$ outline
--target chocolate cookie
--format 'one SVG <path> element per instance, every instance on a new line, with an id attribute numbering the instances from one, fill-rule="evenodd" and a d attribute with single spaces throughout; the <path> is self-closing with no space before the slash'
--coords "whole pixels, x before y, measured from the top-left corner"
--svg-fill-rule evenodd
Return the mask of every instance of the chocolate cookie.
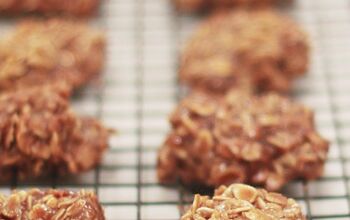
<path id="1" fill-rule="evenodd" d="M 173 0 L 175 6 L 179 11 L 184 12 L 190 12 L 207 11 L 215 9 L 226 9 L 230 7 L 242 7 L 255 8 L 259 7 L 268 6 L 277 0 Z"/>
<path id="2" fill-rule="evenodd" d="M 19 178 L 30 178 L 47 175 L 55 172 L 62 175 L 79 173 L 93 168 L 99 163 L 108 144 L 109 131 L 100 124 L 97 120 L 86 117 L 77 117 L 69 107 L 68 98 L 69 91 L 48 86 L 49 87 L 28 89 L 1 95 L 0 100 L 0 167 L 1 179 L 8 179 L 12 177 L 16 174 Z"/>
<path id="3" fill-rule="evenodd" d="M 101 0 L 48 0 L 0 0 L 0 12 L 9 14 L 28 13 L 32 12 L 48 14 L 56 13 L 60 13 L 72 15 L 83 16 L 90 15 L 94 14 L 97 10 Z"/>
<path id="4" fill-rule="evenodd" d="M 94 77 L 100 74 L 104 62 L 105 52 L 105 38 L 103 33 L 87 26 L 85 23 L 56 19 L 50 19 L 46 21 L 34 20 L 27 20 L 17 25 L 14 31 L 0 40 L 0 92 L 4 91 L 15 90 L 41 85 L 61 82 L 65 82 L 73 88 L 77 88 L 84 85 Z"/>
<path id="5" fill-rule="evenodd" d="M 263 189 L 257 189 L 248 185 L 238 184 L 233 184 L 227 187 L 223 186 L 219 187 L 212 198 L 205 196 L 195 195 L 192 206 L 181 218 L 181 220 L 203 220 L 207 219 L 214 220 L 235 219 L 256 220 L 280 219 L 289 220 L 305 220 L 306 218 L 302 213 L 301 208 L 294 199 L 288 198 L 280 194 L 267 191 Z"/>
<path id="6" fill-rule="evenodd" d="M 95 194 L 84 190 L 77 192 L 73 192 L 65 190 L 56 190 L 52 189 L 43 191 L 38 189 L 32 189 L 27 191 L 15 191 L 9 196 L 0 195 L 0 219 L 27 220 L 32 220 L 36 219 L 47 220 L 70 219 L 79 220 L 103 220 L 105 219 L 103 210 Z"/>
<path id="7" fill-rule="evenodd" d="M 178 178 L 186 185 L 215 187 L 225 184 L 239 182 L 262 186 L 267 189 L 272 191 L 280 189 L 283 185 L 296 178 L 308 179 L 314 179 L 322 175 L 329 145 L 317 132 L 314 125 L 313 112 L 304 106 L 279 95 L 271 93 L 257 96 L 237 91 L 231 91 L 225 97 L 217 96 L 211 96 L 197 92 L 184 99 L 170 117 L 172 130 L 160 150 L 158 160 L 158 178 L 161 183 L 168 183 L 175 182 Z"/>
<path id="8" fill-rule="evenodd" d="M 266 91 L 289 92 L 293 79 L 304 74 L 308 68 L 309 60 L 309 45 L 307 36 L 303 30 L 294 22 L 288 18 L 270 10 L 258 10 L 254 11 L 234 10 L 234 11 L 218 13 L 211 17 L 203 23 L 191 38 L 182 54 L 179 73 L 181 81 L 196 89 L 200 89 L 212 92 L 222 93 L 241 84 L 242 80 L 249 83 L 254 91 Z"/>

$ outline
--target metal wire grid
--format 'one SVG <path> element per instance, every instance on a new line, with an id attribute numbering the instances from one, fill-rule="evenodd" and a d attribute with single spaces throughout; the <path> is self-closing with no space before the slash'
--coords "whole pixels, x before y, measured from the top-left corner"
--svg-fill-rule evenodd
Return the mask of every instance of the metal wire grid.
<path id="1" fill-rule="evenodd" d="M 0 191 L 10 193 L 10 186 L 19 188 L 42 187 L 54 187 L 75 189 L 86 188 L 96 191 L 105 209 L 107 220 L 178 220 L 184 207 L 191 203 L 192 196 L 179 186 L 164 187 L 157 184 L 155 167 L 157 150 L 169 129 L 167 119 L 169 113 L 177 103 L 179 95 L 176 74 L 178 51 L 201 18 L 176 15 L 167 0 L 110 0 L 104 2 L 101 12 L 100 24 L 106 28 L 109 42 L 107 65 L 104 78 L 82 92 L 73 102 L 74 107 L 81 113 L 98 117 L 111 127 L 118 129 L 118 135 L 111 137 L 110 148 L 101 166 L 95 170 L 77 177 L 62 180 L 55 177 L 46 180 L 21 182 L 15 180 L 7 184 L 2 184 Z M 350 139 L 347 135 L 350 131 L 350 114 L 347 110 L 350 106 L 348 95 L 350 91 L 349 61 L 350 55 L 350 2 L 343 0 L 321 0 L 317 1 L 297 0 L 294 6 L 283 10 L 301 23 L 311 33 L 314 50 L 311 69 L 308 75 L 295 85 L 295 97 L 315 109 L 317 125 L 321 133 L 331 140 L 332 144 L 324 177 L 317 181 L 308 183 L 293 181 L 284 189 L 284 193 L 297 199 L 301 204 L 310 219 L 350 219 Z M 1 22 L 1 28 L 9 22 Z"/>

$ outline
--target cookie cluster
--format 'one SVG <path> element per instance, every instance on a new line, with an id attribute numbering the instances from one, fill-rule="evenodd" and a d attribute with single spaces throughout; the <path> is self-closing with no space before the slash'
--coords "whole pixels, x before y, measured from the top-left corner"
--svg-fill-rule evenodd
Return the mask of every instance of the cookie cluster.
<path id="1" fill-rule="evenodd" d="M 106 46 L 105 34 L 101 31 L 90 26 L 85 22 L 62 16 L 61 18 L 24 19 L 16 25 L 13 30 L 0 39 L 0 181 L 35 180 L 42 177 L 55 176 L 62 178 L 83 173 L 92 169 L 99 165 L 108 146 L 108 141 L 111 131 L 95 118 L 77 115 L 70 106 L 70 97 L 79 89 L 85 86 L 94 79 L 100 76 L 104 66 Z M 15 191 L 9 196 L 0 195 L 0 219 L 27 220 L 37 219 L 48 220 L 72 219 L 79 220 L 101 220 L 105 219 L 103 210 L 95 194 L 82 190 L 78 192 L 73 192 L 65 190 L 45 190 L 33 189 L 25 191 Z M 52 0 L 5 0 L 0 2 L 0 15 L 15 15 L 20 13 L 53 14 L 63 14 L 71 16 L 92 15 L 98 7 L 100 0 L 64 0 L 60 1 Z"/>
<path id="2" fill-rule="evenodd" d="M 179 75 L 180 82 L 189 88 L 190 93 L 182 99 L 170 117 L 171 130 L 159 150 L 157 172 L 160 183 L 174 183 L 179 182 L 192 189 L 200 187 L 218 188 L 213 198 L 197 195 L 191 208 L 182 216 L 182 220 L 227 219 L 305 219 L 296 202 L 279 194 L 266 192 L 279 190 L 289 182 L 296 179 L 311 180 L 322 176 L 329 147 L 329 143 L 317 131 L 314 121 L 314 112 L 286 95 L 292 90 L 293 81 L 307 72 L 309 65 L 310 44 L 307 33 L 293 20 L 273 10 L 261 6 L 271 5 L 274 1 L 256 1 L 252 0 L 240 1 L 222 1 L 200 0 L 187 1 L 175 0 L 176 7 L 182 11 L 197 11 L 233 7 L 237 8 L 230 10 L 219 10 L 204 20 L 189 40 L 180 56 Z M 266 188 L 261 190 L 245 185 L 232 183 L 245 183 Z"/>

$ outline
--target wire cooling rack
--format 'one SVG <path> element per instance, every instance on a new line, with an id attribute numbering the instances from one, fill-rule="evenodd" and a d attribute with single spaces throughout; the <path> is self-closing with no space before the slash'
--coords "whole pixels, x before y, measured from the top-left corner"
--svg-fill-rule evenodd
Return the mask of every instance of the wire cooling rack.
<path id="1" fill-rule="evenodd" d="M 164 187 L 157 184 L 156 173 L 156 157 L 157 151 L 169 129 L 167 117 L 178 101 L 179 92 L 176 75 L 178 52 L 201 18 L 177 15 L 173 10 L 168 0 L 105 0 L 101 9 L 100 17 L 95 24 L 106 28 L 108 39 L 108 58 L 104 77 L 89 88 L 82 91 L 73 101 L 74 108 L 82 114 L 93 115 L 104 121 L 106 125 L 118 129 L 118 134 L 113 136 L 110 141 L 110 148 L 99 168 L 80 176 L 63 180 L 54 176 L 45 180 L 21 182 L 15 180 L 10 183 L 1 185 L 0 191 L 9 194 L 11 188 L 51 187 L 75 189 L 84 188 L 95 190 L 105 209 L 107 220 L 178 220 L 185 206 L 191 203 L 192 196 L 179 186 Z M 346 0 L 296 0 L 294 5 L 282 8 L 283 12 L 293 17 L 307 29 L 311 36 L 313 47 L 312 65 L 308 75 L 296 83 L 294 95 L 300 101 L 314 108 L 319 131 L 332 142 L 324 176 L 320 180 L 307 183 L 296 181 L 291 182 L 283 191 L 286 195 L 297 199 L 310 219 L 350 219 L 350 111 L 350 72 L 350 2 Z M 10 26 L 11 21 L 0 21 L 0 35 Z"/>

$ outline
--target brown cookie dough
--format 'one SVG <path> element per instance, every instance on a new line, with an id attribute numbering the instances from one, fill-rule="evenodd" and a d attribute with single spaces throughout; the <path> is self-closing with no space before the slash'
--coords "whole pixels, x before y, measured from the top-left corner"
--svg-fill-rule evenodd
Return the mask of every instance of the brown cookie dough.
<path id="1" fill-rule="evenodd" d="M 230 7 L 244 7 L 255 8 L 264 6 L 268 6 L 277 0 L 171 0 L 174 2 L 175 6 L 179 11 L 184 12 L 189 12 L 206 11 L 216 9 L 226 9 Z"/>
<path id="2" fill-rule="evenodd" d="M 241 10 L 234 10 L 234 11 L 218 13 L 212 16 L 200 26 L 188 43 L 182 54 L 179 73 L 181 81 L 189 85 L 194 88 L 221 93 L 239 85 L 242 79 L 249 82 L 254 90 L 259 91 L 268 91 L 289 92 L 293 79 L 305 73 L 308 68 L 309 60 L 309 44 L 306 34 L 298 25 L 288 18 L 270 10 L 245 11 Z"/>
<path id="3" fill-rule="evenodd" d="M 89 170 L 95 167 L 100 161 L 102 156 L 108 145 L 108 141 L 109 131 L 94 119 L 86 117 L 77 117 L 72 111 L 69 106 L 68 99 L 68 91 L 62 88 L 58 89 L 53 87 L 38 88 L 28 89 L 6 94 L 0 96 L 0 172 L 1 174 L 0 179 L 7 179 L 13 177 L 15 173 L 21 178 L 34 178 L 40 176 L 44 176 L 53 172 L 63 175 L 68 174 L 74 174 Z"/>
<path id="4" fill-rule="evenodd" d="M 62 13 L 72 15 L 83 16 L 90 15 L 94 14 L 97 10 L 101 0 L 0 0 L 0 12 L 8 14 L 29 13 L 34 12 L 47 14 L 56 13 Z"/>
<path id="5" fill-rule="evenodd" d="M 48 220 L 70 219 L 79 220 L 103 220 L 105 219 L 103 210 L 96 196 L 93 192 L 88 192 L 84 190 L 77 192 L 73 192 L 65 190 L 53 190 L 53 189 L 42 191 L 38 189 L 32 189 L 27 191 L 15 191 L 9 196 L 0 195 L 0 219 L 7 220 L 35 220 L 33 219 Z"/>
<path id="6" fill-rule="evenodd" d="M 105 55 L 105 38 L 103 33 L 87 26 L 85 23 L 56 19 L 49 19 L 48 21 L 32 20 L 25 21 L 17 25 L 14 31 L 0 40 L 0 91 L 16 90 L 46 84 L 61 82 L 65 82 L 75 88 L 82 86 L 101 73 L 103 66 Z"/>
<path id="7" fill-rule="evenodd" d="M 306 218 L 302 213 L 301 208 L 294 199 L 288 198 L 280 194 L 267 191 L 263 189 L 257 189 L 248 185 L 238 184 L 233 184 L 227 187 L 223 186 L 219 187 L 212 198 L 205 196 L 195 195 L 192 207 L 181 217 L 181 220 L 227 220 L 231 219 L 254 220 L 268 220 L 272 219 L 295 220 L 305 220 Z"/>
<path id="8" fill-rule="evenodd" d="M 314 179 L 322 175 L 329 144 L 317 132 L 314 125 L 313 112 L 304 106 L 279 95 L 271 93 L 259 96 L 254 96 L 247 93 L 232 91 L 223 98 L 205 95 L 198 92 L 191 95 L 183 100 L 172 115 L 170 119 L 172 130 L 160 150 L 158 160 L 158 177 L 161 183 L 174 183 L 178 178 L 186 185 L 216 187 L 223 184 L 229 184 L 239 182 L 262 186 L 267 189 L 273 191 L 279 189 L 291 180 L 298 178 L 309 180 Z"/>

